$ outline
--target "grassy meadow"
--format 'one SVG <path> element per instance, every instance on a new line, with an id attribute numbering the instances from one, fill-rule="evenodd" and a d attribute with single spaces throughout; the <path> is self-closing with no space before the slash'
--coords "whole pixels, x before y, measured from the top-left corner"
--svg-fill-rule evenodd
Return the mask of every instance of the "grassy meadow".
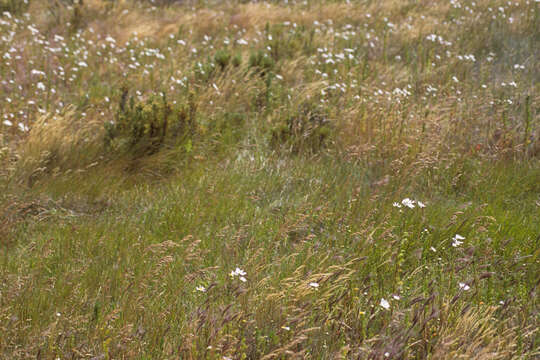
<path id="1" fill-rule="evenodd" d="M 539 359 L 540 349 L 540 6 L 539 0 L 382 0 L 334 1 L 0 0 L 0 359 Z"/>

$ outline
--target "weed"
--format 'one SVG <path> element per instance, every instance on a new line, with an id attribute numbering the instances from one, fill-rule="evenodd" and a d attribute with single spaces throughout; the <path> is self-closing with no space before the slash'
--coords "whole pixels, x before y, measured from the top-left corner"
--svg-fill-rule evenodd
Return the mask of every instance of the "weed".
<path id="1" fill-rule="evenodd" d="M 0 0 L 0 12 L 8 12 L 14 14 L 20 14 L 27 10 L 29 6 L 30 0 Z"/>
<path id="2" fill-rule="evenodd" d="M 235 67 L 241 66 L 240 65 L 242 60 L 241 58 L 241 54 L 238 53 L 233 55 L 232 53 L 227 50 L 218 50 L 214 56 L 214 61 L 220 66 L 221 70 L 224 70 L 229 64 Z"/>
<path id="3" fill-rule="evenodd" d="M 266 53 L 262 50 L 257 50 L 259 51 L 252 52 L 249 57 L 248 64 L 250 68 L 254 68 L 256 72 L 260 73 L 262 77 L 263 76 L 273 69 L 275 65 L 275 61 Z"/>
<path id="4" fill-rule="evenodd" d="M 166 145 L 175 146 L 186 141 L 192 141 L 197 129 L 195 104 L 189 100 L 193 95 L 186 101 L 175 104 L 169 103 L 165 95 L 159 96 L 153 95 L 143 101 L 136 101 L 132 96 L 127 105 L 127 89 L 124 88 L 114 122 L 105 124 L 106 133 L 105 138 L 106 146 L 114 152 L 126 153 L 134 157 L 153 154 Z"/>

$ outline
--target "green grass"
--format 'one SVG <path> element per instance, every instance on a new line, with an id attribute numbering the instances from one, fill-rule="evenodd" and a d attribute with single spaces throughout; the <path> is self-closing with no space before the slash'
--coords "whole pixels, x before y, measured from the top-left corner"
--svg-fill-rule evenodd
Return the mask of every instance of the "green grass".
<path id="1" fill-rule="evenodd" d="M 228 165 L 210 162 L 189 164 L 176 175 L 156 185 L 139 184 L 108 198 L 111 205 L 98 215 L 59 213 L 42 222 L 29 222 L 14 233 L 16 240 L 2 256 L 3 293 L 11 314 L 17 314 L 4 336 L 24 348 L 44 347 L 64 356 L 76 344 L 89 352 L 108 352 L 112 358 L 130 350 L 159 357 L 185 346 L 198 357 L 214 356 L 208 348 L 230 347 L 231 353 L 257 357 L 291 340 L 304 328 L 316 327 L 300 345 L 313 355 L 337 352 L 341 347 L 377 336 L 388 340 L 412 326 L 408 341 L 424 336 L 411 321 L 416 310 L 410 300 L 421 296 L 434 310 L 448 305 L 447 317 L 467 307 L 496 307 L 501 320 L 510 313 L 514 327 L 534 327 L 538 320 L 533 290 L 537 286 L 540 219 L 537 214 L 539 168 L 535 166 L 470 163 L 471 170 L 486 174 L 474 186 L 460 191 L 442 181 L 428 189 L 407 179 L 398 179 L 402 186 L 390 182 L 373 195 L 374 170 L 364 166 L 325 158 L 312 161 L 301 159 L 232 162 Z M 425 209 L 394 208 L 391 203 L 412 195 L 426 204 Z M 228 276 L 237 266 L 247 272 L 245 284 Z M 529 338 L 514 351 L 525 354 L 536 340 Z M 451 247 L 451 239 L 457 232 L 465 237 L 463 246 Z M 381 297 L 391 301 L 390 312 L 378 307 Z M 64 186 L 61 196 L 68 202 L 75 192 Z M 416 356 L 425 350 L 413 348 L 402 351 L 409 356 Z M 428 324 L 436 333 L 442 324 L 434 319 Z M 448 179 L 450 172 L 421 176 Z M 470 291 L 460 292 L 459 281 L 470 285 Z M 52 334 L 44 337 L 38 330 L 52 328 Z M 319 282 L 319 288 L 310 290 L 309 282 Z M 196 292 L 196 286 L 204 286 L 208 292 Z M 449 306 L 455 295 L 460 298 Z"/>
<path id="2" fill-rule="evenodd" d="M 199 2 L 197 6 L 90 0 L 83 5 L 33 1 L 3 18 L 0 28 L 14 32 L 0 42 L 0 88 L 7 93 L 0 100 L 0 358 L 181 359 L 284 359 L 288 358 L 343 359 L 534 359 L 540 355 L 539 311 L 540 239 L 540 147 L 538 67 L 538 2 L 463 1 L 460 8 L 441 1 L 424 8 L 412 1 L 361 2 L 350 4 L 340 1 L 229 3 Z"/>

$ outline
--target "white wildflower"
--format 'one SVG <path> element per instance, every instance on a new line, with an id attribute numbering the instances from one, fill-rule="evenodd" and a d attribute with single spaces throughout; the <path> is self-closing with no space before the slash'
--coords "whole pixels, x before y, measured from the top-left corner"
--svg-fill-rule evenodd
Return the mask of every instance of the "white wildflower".
<path id="1" fill-rule="evenodd" d="M 464 291 L 468 291 L 470 288 L 470 286 L 465 283 L 461 283 L 461 281 L 458 285 L 460 286 L 458 287 Z"/>
<path id="2" fill-rule="evenodd" d="M 239 276 L 245 276 L 247 273 L 241 269 L 237 267 L 236 268 L 236 269 L 230 273 L 231 278 L 232 277 Z"/>
<path id="3" fill-rule="evenodd" d="M 453 247 L 457 247 L 464 243 L 462 242 L 464 241 L 460 241 L 465 239 L 466 238 L 458 234 L 456 234 L 452 239 L 452 245 Z"/>
<path id="4" fill-rule="evenodd" d="M 22 123 L 18 123 L 18 127 L 20 131 L 25 132 L 29 131 L 29 127 L 26 125 Z"/>
<path id="5" fill-rule="evenodd" d="M 401 203 L 405 206 L 412 209 L 413 208 L 415 207 L 415 201 L 408 198 L 404 198 Z"/>
<path id="6" fill-rule="evenodd" d="M 240 281 L 244 282 L 248 282 L 247 281 L 246 277 L 247 273 L 241 269 L 237 267 L 236 268 L 234 271 L 231 271 L 230 276 L 233 278 L 237 276 L 238 276 Z"/>
<path id="7" fill-rule="evenodd" d="M 45 72 L 34 69 L 32 70 L 31 71 L 31 75 L 39 75 L 44 76 L 46 75 Z"/>

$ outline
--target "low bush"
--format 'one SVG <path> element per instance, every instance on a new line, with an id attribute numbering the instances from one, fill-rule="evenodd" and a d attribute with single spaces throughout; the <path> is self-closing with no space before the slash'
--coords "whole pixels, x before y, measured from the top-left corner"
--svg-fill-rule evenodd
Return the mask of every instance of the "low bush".
<path id="1" fill-rule="evenodd" d="M 237 67 L 241 64 L 241 55 L 238 53 L 234 55 L 229 51 L 227 50 L 221 49 L 223 50 L 218 50 L 214 56 L 214 62 L 218 65 L 219 65 L 221 70 L 224 70 L 226 68 L 230 65 Z"/>
<path id="2" fill-rule="evenodd" d="M 208 81 L 220 72 L 225 70 L 231 66 L 237 67 L 240 66 L 242 61 L 241 54 L 238 53 L 234 55 L 229 51 L 225 49 L 222 49 L 217 51 L 213 57 L 209 57 L 205 62 L 199 62 L 194 66 L 193 71 L 197 79 L 204 81 Z"/>
<path id="3" fill-rule="evenodd" d="M 0 0 L 0 13 L 7 11 L 8 12 L 14 14 L 18 14 L 23 12 L 27 10 L 30 2 L 30 0 Z"/>
<path id="4" fill-rule="evenodd" d="M 196 114 L 196 107 L 193 101 L 193 95 L 188 96 L 187 100 L 181 101 L 176 104 L 171 104 L 164 95 L 152 95 L 147 100 L 137 101 L 132 97 L 127 105 L 127 90 L 124 90 L 118 111 L 114 122 L 106 123 L 106 146 L 117 153 L 128 153 L 135 157 L 153 154 L 165 145 L 172 146 L 179 145 L 191 140 L 196 131 L 197 127 L 195 118 Z"/>
<path id="5" fill-rule="evenodd" d="M 272 57 L 271 57 L 262 50 L 251 53 L 249 59 L 248 64 L 250 68 L 253 68 L 263 76 L 270 71 L 275 67 L 275 62 Z"/>

